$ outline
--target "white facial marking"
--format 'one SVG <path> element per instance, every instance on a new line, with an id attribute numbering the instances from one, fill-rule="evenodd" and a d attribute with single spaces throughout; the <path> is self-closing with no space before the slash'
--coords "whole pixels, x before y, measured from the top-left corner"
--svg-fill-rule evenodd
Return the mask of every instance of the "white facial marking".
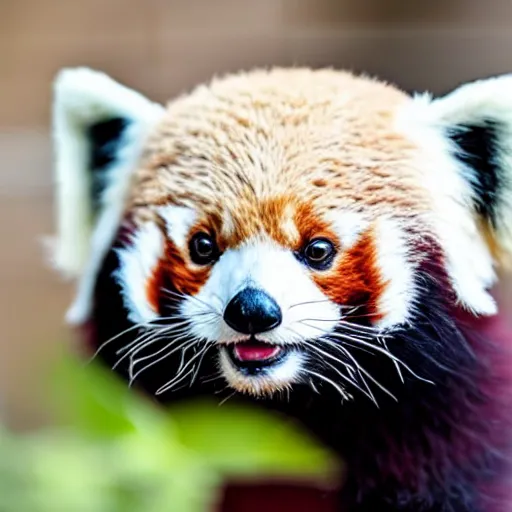
<path id="1" fill-rule="evenodd" d="M 157 319 L 157 313 L 148 301 L 146 290 L 147 281 L 151 276 L 164 252 L 164 239 L 160 230 L 155 224 L 148 222 L 133 234 L 132 244 L 118 251 L 120 266 L 115 276 L 121 286 L 124 303 L 129 311 L 129 319 L 136 323 L 145 323 Z"/>
<path id="2" fill-rule="evenodd" d="M 232 235 L 235 230 L 235 226 L 233 218 L 231 213 L 228 208 L 224 208 L 224 210 L 222 214 L 223 223 L 222 224 L 222 230 L 221 235 L 228 238 Z"/>
<path id="3" fill-rule="evenodd" d="M 338 236 L 343 250 L 347 250 L 355 244 L 359 238 L 360 234 L 369 226 L 369 221 L 361 214 L 357 212 L 345 211 L 334 211 L 336 212 L 331 212 L 326 216 L 326 220 L 332 225 L 335 231 Z"/>
<path id="4" fill-rule="evenodd" d="M 294 217 L 295 212 L 293 205 L 287 205 L 283 211 L 280 225 L 283 233 L 291 239 L 295 239 L 299 237 L 300 233 L 297 227 Z"/>
<path id="5" fill-rule="evenodd" d="M 167 233 L 169 237 L 178 248 L 184 249 L 186 245 L 188 235 L 193 225 L 197 219 L 197 215 L 195 211 L 190 208 L 172 205 L 159 208 L 159 213 L 166 223 Z"/>
<path id="6" fill-rule="evenodd" d="M 408 248 L 402 231 L 395 220 L 381 218 L 377 223 L 376 235 L 377 261 L 382 277 L 386 285 L 378 304 L 379 313 L 385 315 L 377 324 L 377 328 L 384 329 L 405 323 L 411 314 L 415 296 L 414 267 L 410 261 Z"/>

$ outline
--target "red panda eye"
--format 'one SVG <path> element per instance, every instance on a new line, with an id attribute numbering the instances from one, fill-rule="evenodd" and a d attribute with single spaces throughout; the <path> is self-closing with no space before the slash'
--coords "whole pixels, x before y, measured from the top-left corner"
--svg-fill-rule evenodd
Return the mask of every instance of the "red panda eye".
<path id="1" fill-rule="evenodd" d="M 308 266 L 320 270 L 326 269 L 331 264 L 335 254 L 335 247 L 329 240 L 323 239 L 315 239 L 308 243 L 303 250 L 303 257 Z"/>
<path id="2" fill-rule="evenodd" d="M 211 263 L 218 258 L 218 249 L 214 240 L 208 233 L 197 233 L 192 238 L 189 244 L 190 255 L 193 262 L 197 264 L 203 265 Z"/>

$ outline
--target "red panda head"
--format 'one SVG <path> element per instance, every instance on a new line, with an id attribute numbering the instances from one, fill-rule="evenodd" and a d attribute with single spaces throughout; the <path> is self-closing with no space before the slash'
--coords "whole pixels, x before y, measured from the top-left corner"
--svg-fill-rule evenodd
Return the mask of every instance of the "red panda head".
<path id="1" fill-rule="evenodd" d="M 488 291 L 494 281 L 494 266 L 510 244 L 506 222 L 510 209 L 512 173 L 512 104 L 508 92 L 512 77 L 492 79 L 464 86 L 444 98 L 412 97 L 385 83 L 336 71 L 299 69 L 260 71 L 229 76 L 200 87 L 162 108 L 101 74 L 83 69 L 64 71 L 57 79 L 54 117 L 57 164 L 59 229 L 53 256 L 56 267 L 78 279 L 78 292 L 68 320 L 80 324 L 94 317 L 94 290 L 108 253 L 114 251 L 117 263 L 108 276 L 116 283 L 127 325 L 147 328 L 148 332 L 125 346 L 134 366 L 142 343 L 164 338 L 169 351 L 196 346 L 196 364 L 210 347 L 223 379 L 235 390 L 257 394 L 284 389 L 323 375 L 311 366 L 312 357 L 330 363 L 328 347 L 341 342 L 366 346 L 416 322 L 427 279 L 442 283 L 445 299 L 478 315 L 494 314 L 496 307 Z M 185 365 L 167 370 L 170 390 Z M 338 386 L 343 395 L 352 376 L 350 369 Z M 156 351 L 145 358 L 159 360 Z"/>

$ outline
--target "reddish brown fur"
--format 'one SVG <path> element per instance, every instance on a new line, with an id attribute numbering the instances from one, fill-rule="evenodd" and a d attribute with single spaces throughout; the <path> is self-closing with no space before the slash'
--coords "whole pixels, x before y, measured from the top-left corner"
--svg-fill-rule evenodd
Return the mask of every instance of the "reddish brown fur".
<path id="1" fill-rule="evenodd" d="M 297 208 L 294 219 L 297 226 L 300 232 L 300 239 L 298 244 L 293 249 L 298 250 L 314 238 L 325 238 L 333 242 L 338 249 L 340 248 L 339 241 L 327 222 L 323 221 L 320 216 L 316 213 L 311 205 L 303 204 Z"/>
<path id="2" fill-rule="evenodd" d="M 164 291 L 165 282 L 171 282 L 175 290 L 179 293 L 187 295 L 194 295 L 198 293 L 208 278 L 210 273 L 210 267 L 208 266 L 193 268 L 184 257 L 179 250 L 171 241 L 167 240 L 164 257 L 159 262 L 154 270 L 152 275 L 148 280 L 146 286 L 147 299 L 156 311 L 158 311 L 160 300 Z"/>
<path id="3" fill-rule="evenodd" d="M 387 285 L 382 279 L 377 260 L 377 250 L 375 236 L 371 228 L 367 232 L 363 233 L 355 246 L 340 254 L 331 270 L 327 272 L 316 273 L 312 276 L 316 283 L 324 292 L 327 296 L 337 303 L 349 306 L 365 305 L 366 311 L 371 317 L 372 321 L 378 321 L 381 316 L 378 309 L 378 300 Z"/>
<path id="4" fill-rule="evenodd" d="M 180 252 L 172 242 L 168 241 L 166 245 L 165 259 L 163 263 L 163 270 L 167 275 L 169 279 L 178 292 L 187 295 L 196 295 L 209 277 L 210 267 L 206 266 L 193 269 L 189 266 Z"/>
<path id="5" fill-rule="evenodd" d="M 146 282 L 146 295 L 148 302 L 155 312 L 160 312 L 160 299 L 162 292 L 163 282 L 163 265 L 159 262 Z"/>
<path id="6" fill-rule="evenodd" d="M 244 242 L 256 236 L 266 235 L 279 244 L 285 247 L 293 247 L 298 243 L 299 233 L 294 222 L 295 202 L 290 196 L 279 196 L 242 202 L 236 211 L 236 215 L 229 213 L 231 226 L 227 229 L 223 228 L 222 219 L 218 219 L 219 231 L 219 246 L 223 248 L 236 248 Z"/>

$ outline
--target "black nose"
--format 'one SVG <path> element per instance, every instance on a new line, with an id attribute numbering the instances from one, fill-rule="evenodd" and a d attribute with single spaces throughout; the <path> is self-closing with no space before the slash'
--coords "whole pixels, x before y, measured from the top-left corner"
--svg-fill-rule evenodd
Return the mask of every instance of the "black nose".
<path id="1" fill-rule="evenodd" d="M 224 312 L 224 320 L 229 326 L 240 333 L 249 334 L 258 334 L 272 329 L 280 324 L 282 320 L 281 310 L 275 300 L 263 291 L 252 288 L 246 288 L 232 298 Z"/>

